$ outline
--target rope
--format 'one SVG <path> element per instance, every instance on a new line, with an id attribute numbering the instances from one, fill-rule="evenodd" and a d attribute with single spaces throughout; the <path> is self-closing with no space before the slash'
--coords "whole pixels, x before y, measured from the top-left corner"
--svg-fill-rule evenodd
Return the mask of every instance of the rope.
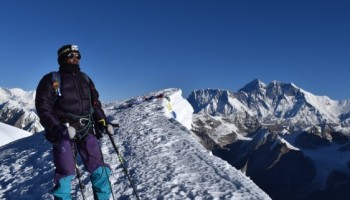
<path id="1" fill-rule="evenodd" d="M 77 135 L 79 136 L 78 140 L 79 140 L 85 136 L 93 125 L 93 120 L 92 118 L 94 110 L 92 105 L 91 102 L 91 91 L 88 91 L 89 95 L 89 97 L 90 109 L 89 114 L 85 115 L 76 115 L 71 113 L 67 113 L 65 114 L 73 119 L 78 119 L 80 124 L 83 125 L 82 120 L 87 120 L 87 124 L 85 125 L 84 123 L 84 128 L 80 129 L 81 130 L 76 130 Z"/>

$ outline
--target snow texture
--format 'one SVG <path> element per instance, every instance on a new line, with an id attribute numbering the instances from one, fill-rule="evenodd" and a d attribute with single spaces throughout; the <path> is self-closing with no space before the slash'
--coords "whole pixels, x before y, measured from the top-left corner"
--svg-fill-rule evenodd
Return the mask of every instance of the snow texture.
<path id="1" fill-rule="evenodd" d="M 1 134 L 0 146 L 2 146 L 18 139 L 32 135 L 31 133 L 15 127 L 5 124 L 0 122 L 0 136 Z"/>

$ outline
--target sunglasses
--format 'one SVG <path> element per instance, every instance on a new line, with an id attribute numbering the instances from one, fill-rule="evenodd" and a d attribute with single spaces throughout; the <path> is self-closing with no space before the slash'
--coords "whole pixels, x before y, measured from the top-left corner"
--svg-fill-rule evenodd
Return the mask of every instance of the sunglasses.
<path id="1" fill-rule="evenodd" d="M 69 53 L 68 55 L 67 53 L 67 58 L 72 59 L 75 57 L 76 58 L 79 60 L 81 59 L 81 55 L 78 53 Z"/>

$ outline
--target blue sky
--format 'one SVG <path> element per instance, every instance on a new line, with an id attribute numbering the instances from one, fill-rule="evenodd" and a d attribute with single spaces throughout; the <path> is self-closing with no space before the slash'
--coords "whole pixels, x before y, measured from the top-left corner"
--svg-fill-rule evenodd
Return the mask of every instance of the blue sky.
<path id="1" fill-rule="evenodd" d="M 101 101 L 108 102 L 126 99 L 158 90 L 173 87 L 182 89 L 186 98 L 195 89 L 215 88 L 236 91 L 252 80 L 257 78 L 266 83 L 276 80 L 287 83 L 292 82 L 305 90 L 317 95 L 325 95 L 337 100 L 350 98 L 350 11 L 350 1 L 344 0 L 197 0 L 121 0 L 81 1 L 14 0 L 0 2 L 0 87 L 11 88 L 19 87 L 25 90 L 35 90 L 39 81 L 44 74 L 58 69 L 57 58 L 57 50 L 60 46 L 71 43 L 79 45 L 82 56 L 81 67 L 93 80 L 100 93 Z"/>

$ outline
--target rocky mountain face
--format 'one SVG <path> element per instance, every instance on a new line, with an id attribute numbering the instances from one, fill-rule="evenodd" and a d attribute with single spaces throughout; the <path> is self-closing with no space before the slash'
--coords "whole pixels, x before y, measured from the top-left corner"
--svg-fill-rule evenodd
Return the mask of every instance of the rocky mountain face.
<path id="1" fill-rule="evenodd" d="M 187 99 L 194 108 L 194 114 L 192 128 L 192 132 L 200 137 L 200 143 L 215 154 L 227 161 L 232 165 L 241 170 L 274 199 L 348 199 L 350 195 L 350 145 L 350 104 L 350 100 L 338 101 L 332 100 L 325 96 L 317 96 L 305 91 L 291 83 L 283 83 L 276 81 L 266 84 L 258 80 L 255 80 L 245 86 L 237 92 L 211 89 L 193 91 Z"/>
<path id="2" fill-rule="evenodd" d="M 20 89 L 10 89 L 0 88 L 0 122 L 8 124 L 33 133 L 39 132 L 43 130 L 43 128 L 40 123 L 37 115 L 35 109 L 34 100 L 35 96 L 35 92 L 27 92 Z"/>

